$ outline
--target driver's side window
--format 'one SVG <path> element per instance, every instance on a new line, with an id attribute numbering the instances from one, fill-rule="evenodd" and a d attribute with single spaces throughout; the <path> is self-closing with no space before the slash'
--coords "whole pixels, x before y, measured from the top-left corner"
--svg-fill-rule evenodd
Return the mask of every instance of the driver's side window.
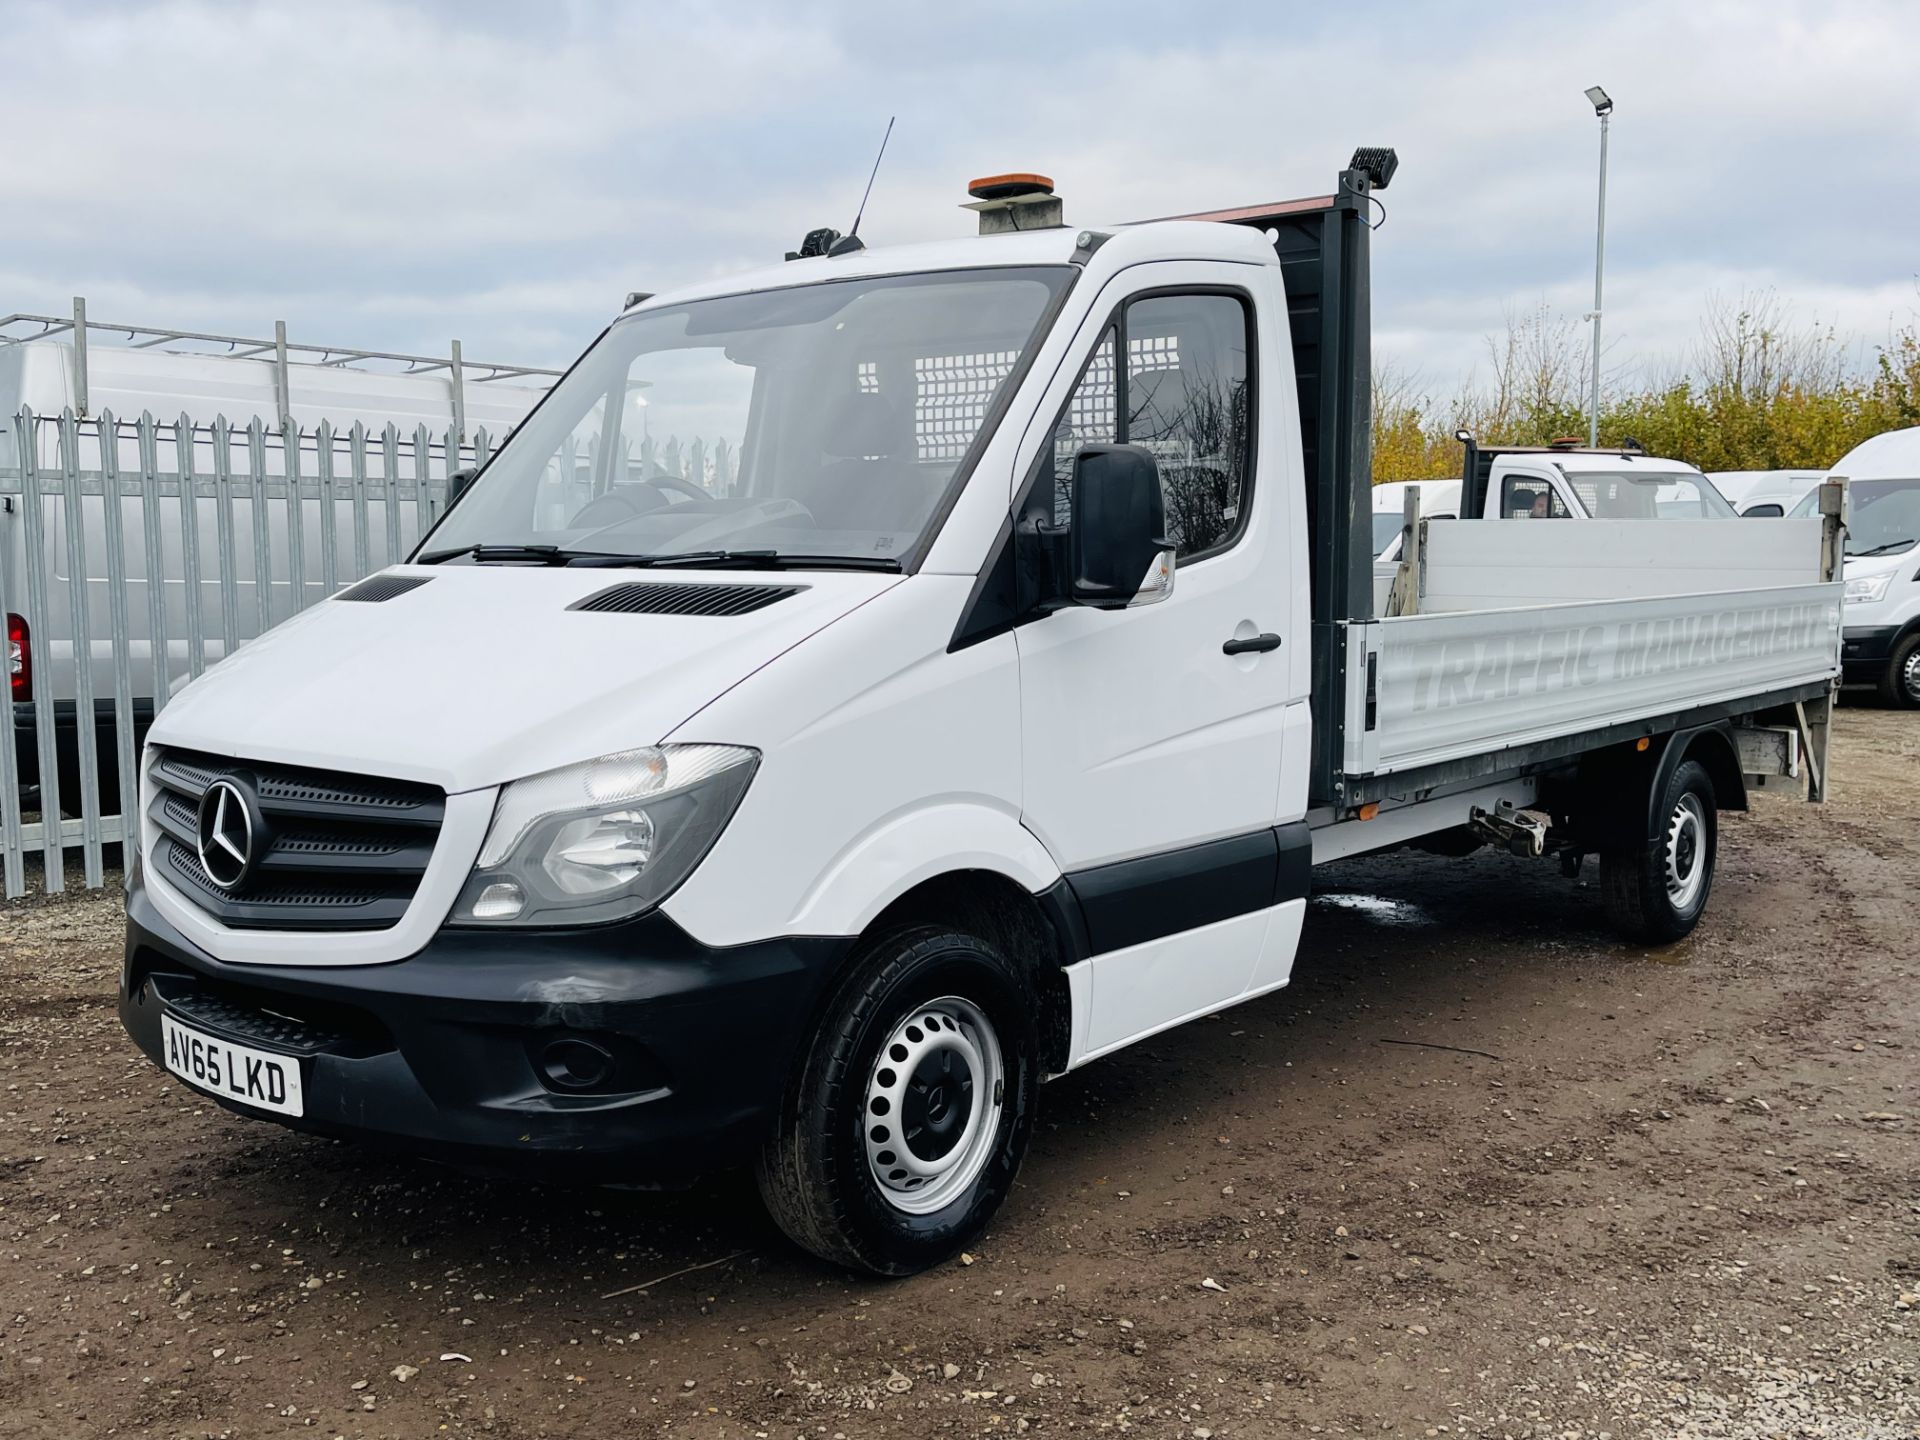
<path id="1" fill-rule="evenodd" d="M 1202 557 L 1230 546 L 1241 532 L 1252 482 L 1251 310 L 1237 293 L 1151 293 L 1129 300 L 1096 346 L 1055 423 L 1051 445 L 1042 452 L 1041 465 L 1051 467 L 1053 522 L 1070 524 L 1074 458 L 1087 444 L 1126 443 L 1146 448 L 1158 463 L 1166 509 L 1166 528 L 1180 560 Z"/>

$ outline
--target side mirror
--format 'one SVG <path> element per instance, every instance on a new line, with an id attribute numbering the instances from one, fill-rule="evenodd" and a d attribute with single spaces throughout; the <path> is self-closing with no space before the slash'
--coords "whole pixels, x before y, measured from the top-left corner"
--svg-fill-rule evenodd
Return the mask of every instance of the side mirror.
<path id="1" fill-rule="evenodd" d="M 1072 520 L 1068 539 L 1069 597 L 1075 603 L 1098 608 L 1120 608 L 1162 600 L 1173 591 L 1174 549 L 1166 535 L 1164 499 L 1156 459 L 1141 446 L 1096 444 L 1081 448 L 1075 459 L 1072 486 Z"/>
<path id="2" fill-rule="evenodd" d="M 1752 506 L 1742 513 L 1742 518 L 1775 518 L 1784 516 L 1785 510 L 1782 505 L 1774 503 L 1765 503 Z"/>
<path id="3" fill-rule="evenodd" d="M 469 488 L 477 476 L 478 470 L 474 468 L 463 468 L 448 475 L 446 490 L 446 510 L 450 511 L 459 501 Z"/>

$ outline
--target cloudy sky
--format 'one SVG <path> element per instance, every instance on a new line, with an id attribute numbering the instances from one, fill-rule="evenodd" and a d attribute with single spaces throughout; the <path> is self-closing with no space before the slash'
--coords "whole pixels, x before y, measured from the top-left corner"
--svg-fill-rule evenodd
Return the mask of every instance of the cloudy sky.
<path id="1" fill-rule="evenodd" d="M 1708 295 L 1773 289 L 1802 315 L 1870 343 L 1920 315 L 1920 4 L 1897 0 L 1610 3 L 1205 3 L 762 5 L 360 0 L 275 4 L 0 1 L 8 64 L 0 105 L 0 311 L 59 311 L 83 293 L 95 318 L 263 334 L 284 317 L 298 340 L 433 350 L 457 334 L 471 358 L 560 365 L 599 329 L 624 294 L 767 262 L 817 224 L 847 227 L 887 115 L 900 117 L 862 232 L 874 243 L 967 234 L 973 218 L 956 208 L 969 176 L 1020 167 L 1054 175 L 1076 224 L 1324 192 L 1355 144 L 1395 144 L 1402 160 L 1375 249 L 1377 351 L 1440 392 L 1467 378 L 1507 313 L 1545 303 L 1576 316 L 1590 306 L 1597 123 L 1581 91 L 1597 81 L 1616 98 L 1608 230 L 1608 368 L 1623 379 L 1683 360 Z"/>

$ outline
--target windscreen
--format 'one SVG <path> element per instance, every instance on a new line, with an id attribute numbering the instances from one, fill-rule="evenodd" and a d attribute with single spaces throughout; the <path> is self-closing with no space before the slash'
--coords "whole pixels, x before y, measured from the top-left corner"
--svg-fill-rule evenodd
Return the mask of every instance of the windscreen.
<path id="1" fill-rule="evenodd" d="M 1399 512 L 1374 512 L 1372 521 L 1373 533 L 1373 552 L 1376 557 L 1383 554 L 1400 535 L 1404 527 L 1404 514 Z"/>
<path id="2" fill-rule="evenodd" d="M 718 550 L 884 562 L 910 553 L 933 522 L 990 414 L 1071 273 L 1068 266 L 982 269 L 849 280 L 712 299 L 637 314 L 615 324 L 513 436 L 426 544 L 428 557 L 478 547 L 552 546 L 563 554 L 658 556 Z"/>
<path id="3" fill-rule="evenodd" d="M 1848 529 L 1845 553 L 1850 556 L 1902 554 L 1920 542 L 1920 478 L 1852 481 L 1848 488 Z M 1818 491 L 1810 499 L 1818 506 Z"/>
<path id="4" fill-rule="evenodd" d="M 1567 481 L 1592 519 L 1643 518 L 1679 520 L 1736 518 L 1736 511 L 1702 474 L 1686 472 L 1651 472 L 1609 473 L 1580 471 L 1567 475 Z"/>

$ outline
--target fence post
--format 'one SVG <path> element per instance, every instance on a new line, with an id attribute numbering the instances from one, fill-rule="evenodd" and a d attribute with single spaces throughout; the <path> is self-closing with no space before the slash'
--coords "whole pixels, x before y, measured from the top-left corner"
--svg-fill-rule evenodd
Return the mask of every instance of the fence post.
<path id="1" fill-rule="evenodd" d="M 189 679 L 196 678 L 205 671 L 205 615 L 199 558 L 198 494 L 195 454 L 197 439 L 194 423 L 183 410 L 175 422 L 175 442 L 180 480 L 180 507 L 182 538 L 182 569 L 187 621 L 187 652 Z"/>
<path id="2" fill-rule="evenodd" d="M 337 501 L 334 469 L 335 437 L 331 423 L 323 418 L 316 429 L 316 455 L 320 534 L 321 582 L 324 595 L 331 595 L 337 589 Z"/>
<path id="3" fill-rule="evenodd" d="M 349 458 L 351 469 L 350 481 L 352 490 L 354 562 L 353 579 L 359 579 L 367 575 L 369 548 L 368 523 L 366 432 L 364 423 L 356 419 L 349 432 Z"/>
<path id="4" fill-rule="evenodd" d="M 263 421 L 256 414 L 247 427 L 247 445 L 251 523 L 254 545 L 254 580 L 256 591 L 257 634 L 265 634 L 273 625 L 271 582 L 272 559 L 268 515 L 264 439 L 265 433 Z"/>
<path id="5" fill-rule="evenodd" d="M 31 636 L 39 637 L 35 647 L 47 651 L 51 637 L 50 614 L 46 569 L 46 535 L 44 501 L 39 479 L 38 432 L 31 409 L 23 409 L 19 433 L 22 482 L 26 584 L 25 616 Z M 33 699 L 39 776 L 44 889 L 54 894 L 64 889 L 63 842 L 60 823 L 60 795 L 51 666 L 43 663 Z"/>
<path id="6" fill-rule="evenodd" d="M 163 526 L 159 490 L 156 424 L 150 410 L 141 414 L 138 433 L 145 546 L 145 569 L 148 605 L 152 702 L 156 717 L 168 697 L 171 661 L 167 617 Z"/>
<path id="7" fill-rule="evenodd" d="M 414 529 L 411 543 L 406 548 L 406 553 L 411 553 L 431 527 L 435 516 L 431 491 L 431 436 L 425 423 L 417 424 L 412 441 L 416 482 L 416 501 L 414 509 Z"/>
<path id="8" fill-rule="evenodd" d="M 0 715 L 6 722 L 0 734 L 0 876 L 7 899 L 19 898 L 25 891 L 22 801 L 17 755 L 17 718 L 10 668 L 7 667 L 5 700 L 0 705 Z M 14 598 L 18 580 L 13 573 L 11 534 L 23 523 L 12 494 L 0 495 L 0 617 L 22 613 L 16 607 L 25 603 Z M 27 434 L 16 417 L 16 433 Z"/>
<path id="9" fill-rule="evenodd" d="M 290 373 L 287 340 L 287 328 L 285 320 L 275 320 L 275 383 L 279 425 L 283 430 L 291 421 Z"/>
<path id="10" fill-rule="evenodd" d="M 216 507 L 217 564 L 221 599 L 222 660 L 238 648 L 238 615 L 239 605 L 231 447 L 231 426 L 224 415 L 216 415 L 213 427 L 213 458 Z"/>
<path id="11" fill-rule="evenodd" d="M 398 563 L 404 553 L 400 546 L 400 518 L 399 495 L 400 476 L 397 426 L 390 420 L 383 428 L 381 439 L 386 539 L 386 560 L 382 566 Z"/>
<path id="12" fill-rule="evenodd" d="M 466 426 L 464 400 L 464 379 L 461 342 L 456 339 L 451 342 L 451 358 L 450 362 L 453 427 L 460 441 L 464 444 L 466 433 Z"/>
<path id="13" fill-rule="evenodd" d="M 301 430 L 289 417 L 282 425 L 283 469 L 288 490 L 287 539 L 291 596 L 290 615 L 303 611 L 306 603 L 306 560 L 304 544 L 304 500 L 301 467 Z"/>
<path id="14" fill-rule="evenodd" d="M 107 593 L 112 649 L 115 775 L 122 848 L 122 882 L 126 881 L 131 859 L 127 850 L 137 831 L 132 817 L 138 814 L 135 755 L 130 621 L 124 535 L 123 496 L 118 461 L 119 424 L 110 409 L 103 409 L 97 421 L 100 443 L 103 510 L 103 540 L 107 553 Z"/>
<path id="15" fill-rule="evenodd" d="M 76 412 L 85 417 L 89 404 L 89 375 L 87 338 L 86 301 L 77 295 L 73 300 L 73 336 L 74 396 Z"/>
<path id="16" fill-rule="evenodd" d="M 73 663 L 76 748 L 80 797 L 84 884 L 93 889 L 104 883 L 100 840 L 97 730 L 85 537 L 86 528 L 79 454 L 78 420 L 71 409 L 64 410 L 59 424 L 68 562 L 67 586 Z"/>

